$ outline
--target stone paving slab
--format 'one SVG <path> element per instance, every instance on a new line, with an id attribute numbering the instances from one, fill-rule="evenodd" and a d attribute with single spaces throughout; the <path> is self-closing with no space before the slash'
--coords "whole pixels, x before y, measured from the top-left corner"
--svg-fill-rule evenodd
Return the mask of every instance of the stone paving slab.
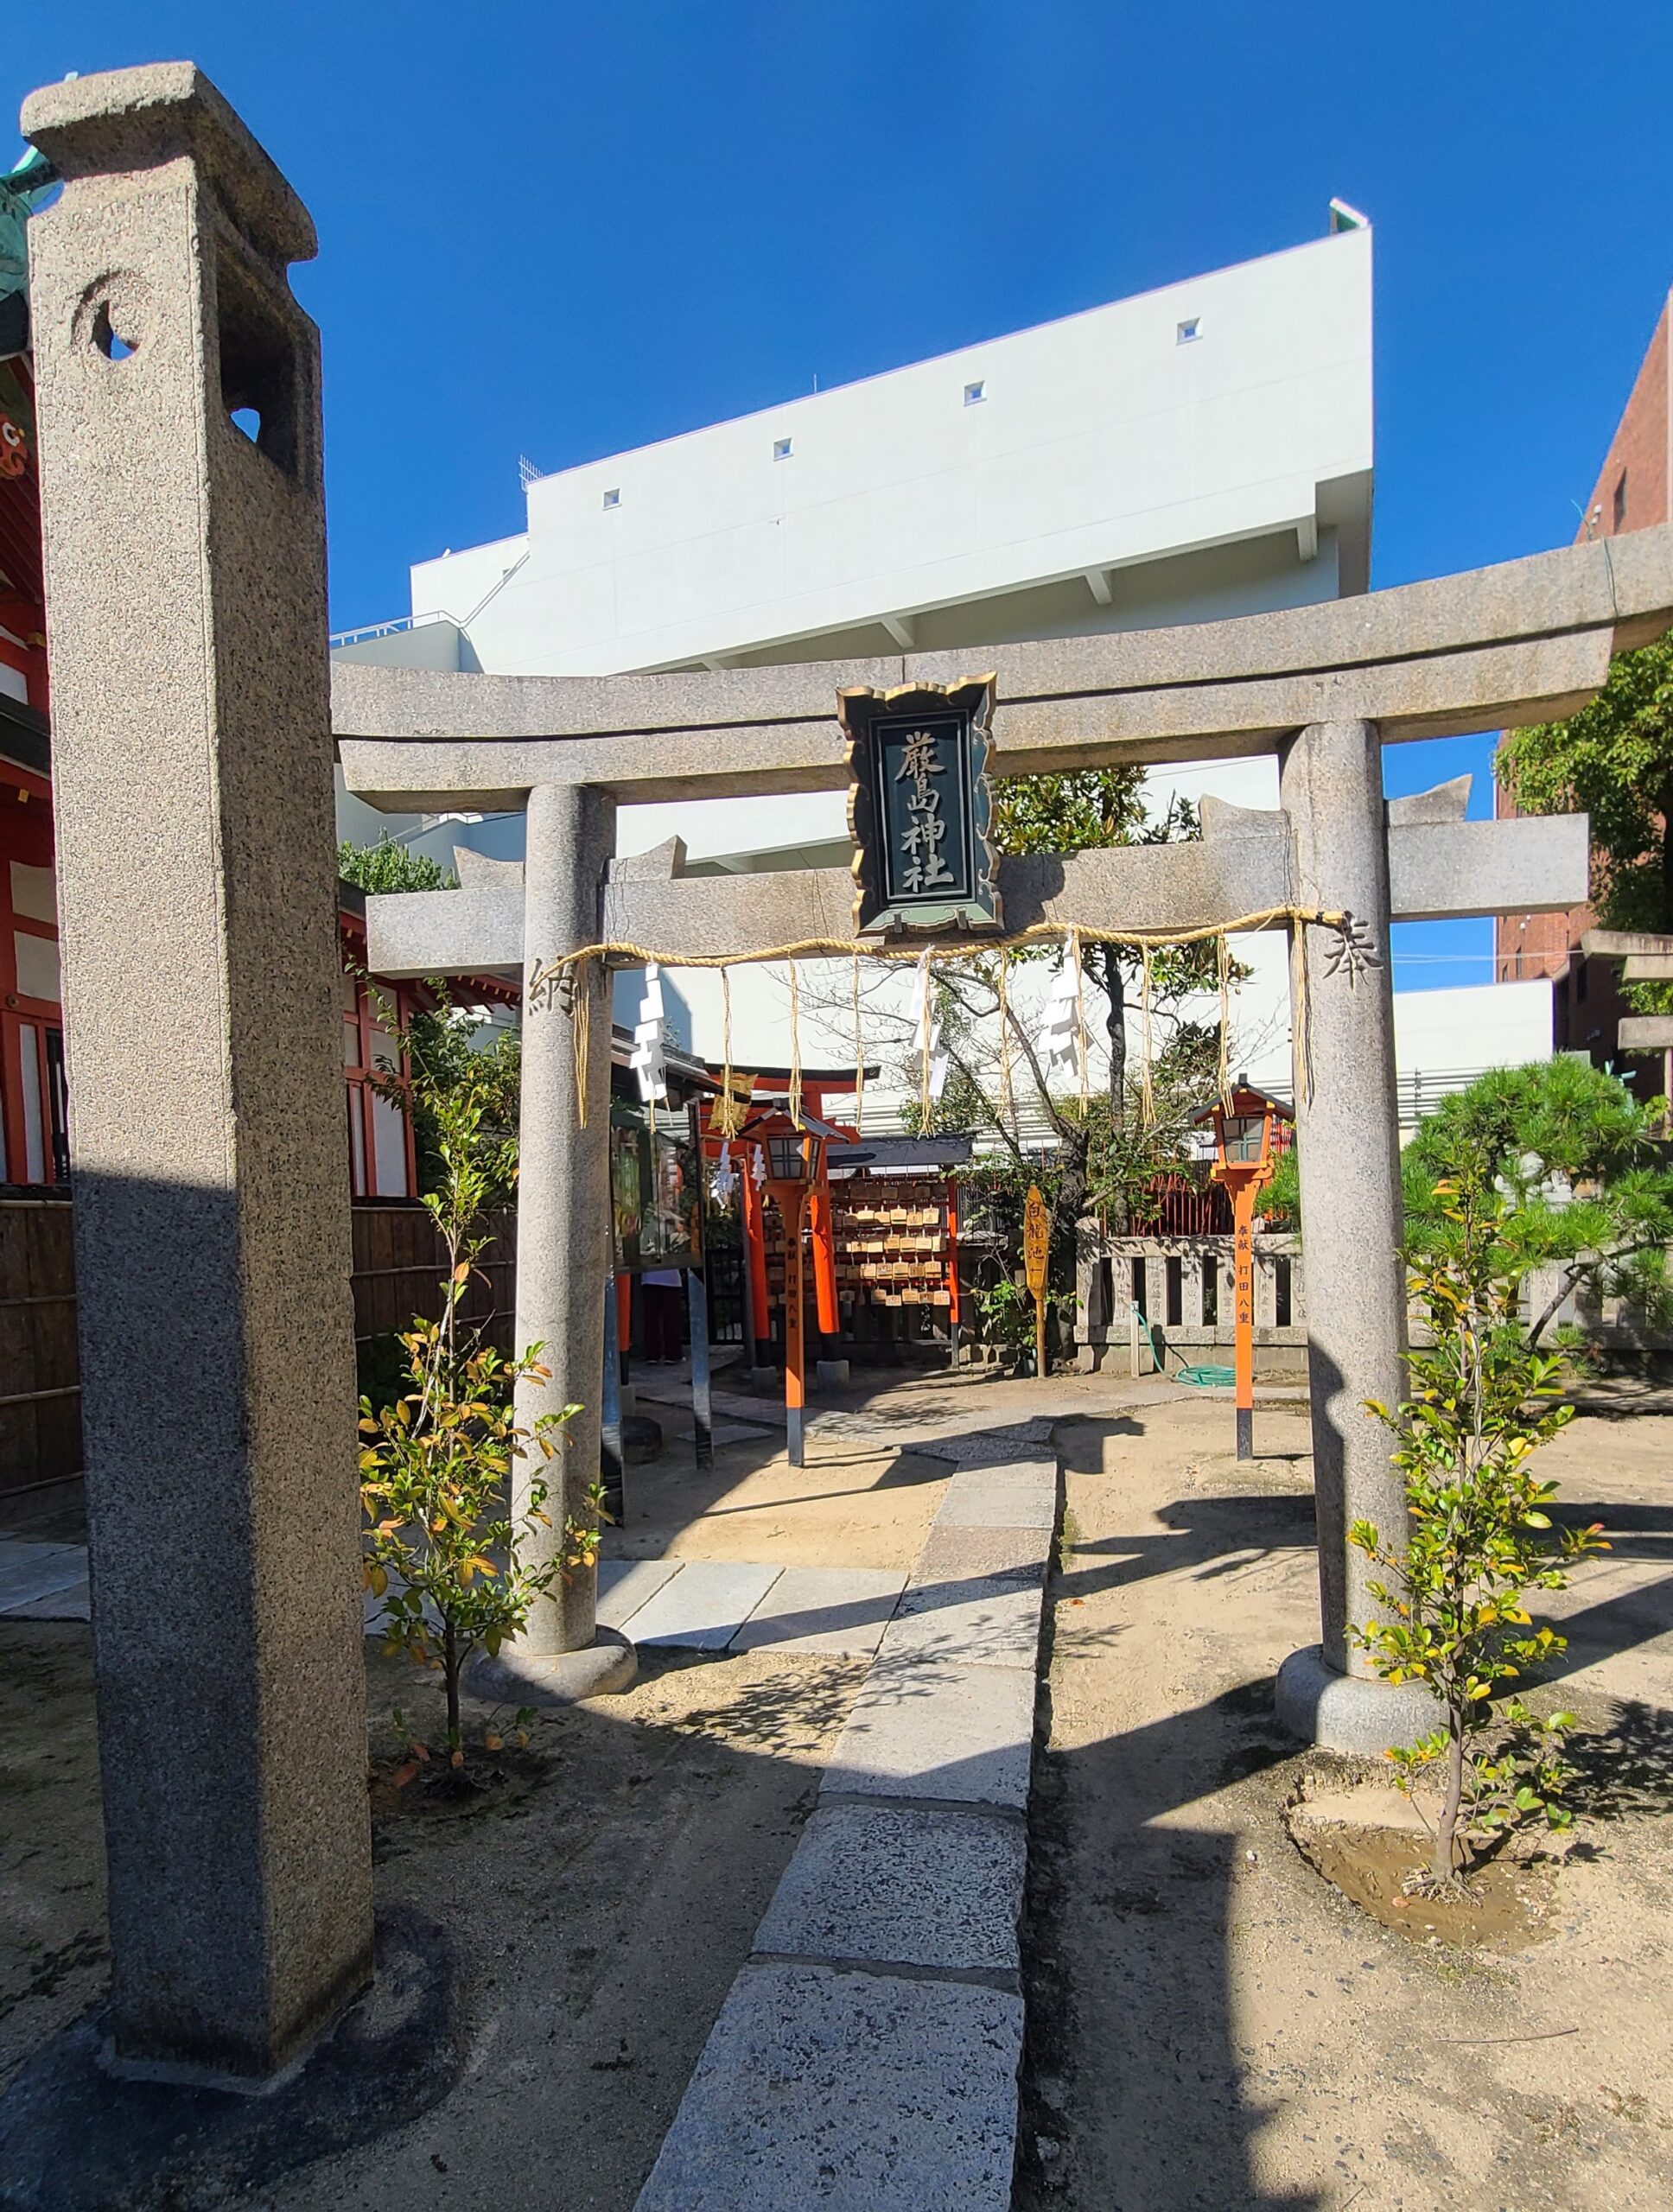
<path id="1" fill-rule="evenodd" d="M 1027 1836 L 1022 1823 L 975 1812 L 849 1803 L 824 1806 L 815 1810 L 755 1936 L 757 1953 L 831 1961 L 855 1961 L 965 1972 L 1018 1973 L 1018 1932 L 1026 1867 Z"/>
<path id="2" fill-rule="evenodd" d="M 596 1617 L 600 1624 L 624 1633 L 626 1622 L 680 1573 L 685 1562 L 679 1560 L 654 1559 L 634 1560 L 604 1560 L 599 1564 Z"/>
<path id="3" fill-rule="evenodd" d="M 1013 1424 L 960 1431 L 927 1439 L 918 1448 L 930 1456 L 949 1459 L 964 1466 L 985 1466 L 1029 1459 L 1052 1451 L 1053 1416 L 1036 1416 Z"/>
<path id="4" fill-rule="evenodd" d="M 750 1433 L 786 1426 L 786 1411 L 781 1401 L 750 1396 L 712 1387 L 710 1396 L 711 1418 L 720 1416 L 743 1424 Z M 692 1406 L 690 1382 L 682 1386 L 677 1383 L 635 1383 L 635 1399 L 691 1414 Z"/>
<path id="5" fill-rule="evenodd" d="M 1023 2012 L 1019 1996 L 987 1987 L 806 1966 L 748 1965 L 733 1986 L 635 2212 L 782 2212 L 812 2205 L 829 2212 L 1005 2212 L 1010 2202 Z"/>
<path id="6" fill-rule="evenodd" d="M 878 1662 L 884 1668 L 933 1659 L 956 1664 L 1027 1669 L 1032 1675 L 1038 1656 L 1043 1588 L 1041 1584 L 989 1578 L 921 1584 L 906 1591 L 882 1638 Z"/>
<path id="7" fill-rule="evenodd" d="M 91 1618 L 90 1581 L 85 1577 L 62 1589 L 24 1604 L 7 1608 L 0 1617 L 5 1619 L 67 1622 L 88 1622 Z"/>
<path id="8" fill-rule="evenodd" d="M 998 1578 L 1042 1584 L 1051 1548 L 1051 1529 L 953 1526 L 932 1527 L 917 1557 L 908 1580 L 908 1588 L 976 1579 Z"/>
<path id="9" fill-rule="evenodd" d="M 1012 1461 L 980 1468 L 962 1470 L 950 1483 L 936 1517 L 936 1527 L 1004 1527 L 1052 1530 L 1055 1525 L 1057 1499 L 1056 1464 L 1044 1459 Z"/>
<path id="10" fill-rule="evenodd" d="M 21 1539 L 0 1539 L 0 1613 L 9 1612 L 57 1593 L 87 1580 L 88 1556 L 86 1546 L 60 1544 Z"/>
<path id="11" fill-rule="evenodd" d="M 636 1644 L 720 1651 L 726 1649 L 778 1580 L 781 1571 L 778 1567 L 741 1562 L 691 1560 L 620 1623 L 622 1631 Z"/>
<path id="12" fill-rule="evenodd" d="M 1032 1669 L 954 1664 L 924 1657 L 910 1664 L 875 1666 L 853 1707 L 824 1778 L 823 1796 L 853 1795 L 986 1804 L 1021 1811 L 1027 1803 L 1034 1726 L 1034 1675 Z"/>
<path id="13" fill-rule="evenodd" d="M 771 1649 L 791 1653 L 825 1653 L 868 1658 L 875 1656 L 907 1577 L 901 1570 L 840 1569 L 786 1567 L 732 1641 L 734 1651 Z"/>
<path id="14" fill-rule="evenodd" d="M 854 1572 L 787 1568 L 757 1600 L 731 1649 L 828 1649 L 833 1616 L 862 1610 L 866 1636 L 894 1608 L 822 1783 L 821 1797 L 714 2028 L 636 2212 L 1008 2212 L 1022 2033 L 1019 1948 L 1043 1582 L 1056 1525 L 1057 1460 L 1012 1430 L 940 1443 L 896 1430 L 888 1440 L 903 1451 L 933 1450 L 957 1465 L 939 1516 L 909 1576 L 878 1577 L 869 1607 L 856 1606 Z M 703 1563 L 690 1563 L 627 1623 L 636 1641 Z"/>

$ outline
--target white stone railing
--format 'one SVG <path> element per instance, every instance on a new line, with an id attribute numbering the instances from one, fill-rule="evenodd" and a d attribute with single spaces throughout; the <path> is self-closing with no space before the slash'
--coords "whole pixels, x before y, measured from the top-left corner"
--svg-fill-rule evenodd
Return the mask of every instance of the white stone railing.
<path id="1" fill-rule="evenodd" d="M 1114 1357 L 1130 1356 L 1135 1328 L 1131 1308 L 1135 1302 L 1166 1351 L 1178 1351 L 1187 1363 L 1210 1347 L 1232 1345 L 1232 1240 L 1229 1236 L 1104 1236 L 1092 1220 L 1081 1222 L 1078 1240 L 1075 1338 L 1082 1368 L 1098 1368 Z M 1301 1241 L 1293 1235 L 1270 1233 L 1256 1236 L 1256 1350 L 1305 1350 L 1307 1340 L 1304 1262 Z M 1562 1324 L 1576 1325 L 1606 1351 L 1673 1351 L 1673 1331 L 1651 1326 L 1641 1310 L 1623 1298 L 1589 1299 L 1583 1293 L 1565 1297 L 1547 1327 L 1547 1341 Z M 1557 1287 L 1562 1270 L 1555 1265 L 1534 1270 L 1524 1283 L 1522 1308 L 1526 1321 L 1542 1313 Z M 1409 1319 L 1410 1342 L 1425 1343 L 1428 1333 L 1422 1315 L 1414 1311 Z M 1145 1372 L 1153 1367 L 1148 1344 L 1141 1333 Z"/>

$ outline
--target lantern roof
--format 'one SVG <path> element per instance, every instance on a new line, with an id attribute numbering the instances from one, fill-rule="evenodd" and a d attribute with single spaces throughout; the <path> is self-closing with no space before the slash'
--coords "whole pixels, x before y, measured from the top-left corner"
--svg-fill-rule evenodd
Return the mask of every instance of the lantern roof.
<path id="1" fill-rule="evenodd" d="M 1230 1110 L 1234 1116 L 1249 1116 L 1269 1111 L 1275 1119 L 1292 1123 L 1295 1116 L 1291 1105 L 1250 1084 L 1247 1077 L 1240 1075 L 1231 1085 L 1229 1100 Z M 1218 1098 L 1190 1117 L 1192 1127 L 1210 1124 L 1223 1109 L 1224 1103 Z"/>

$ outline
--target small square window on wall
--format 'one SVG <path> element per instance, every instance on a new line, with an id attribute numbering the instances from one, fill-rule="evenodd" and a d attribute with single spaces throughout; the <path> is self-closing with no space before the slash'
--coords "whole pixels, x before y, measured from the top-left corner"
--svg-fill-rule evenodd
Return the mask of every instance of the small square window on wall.
<path id="1" fill-rule="evenodd" d="M 985 398 L 985 380 L 976 380 L 966 384 L 964 388 L 964 403 L 966 407 L 983 403 Z"/>
<path id="2" fill-rule="evenodd" d="M 791 457 L 792 451 L 792 441 L 789 436 L 775 439 L 773 445 L 773 457 L 775 461 L 780 461 Z"/>
<path id="3" fill-rule="evenodd" d="M 1200 318 L 1193 316 L 1179 321 L 1176 327 L 1176 343 L 1182 345 L 1197 340 L 1200 335 Z"/>
<path id="4" fill-rule="evenodd" d="M 602 499 L 602 506 L 607 511 L 614 509 L 620 506 L 621 495 L 619 488 L 608 488 L 604 491 Z"/>

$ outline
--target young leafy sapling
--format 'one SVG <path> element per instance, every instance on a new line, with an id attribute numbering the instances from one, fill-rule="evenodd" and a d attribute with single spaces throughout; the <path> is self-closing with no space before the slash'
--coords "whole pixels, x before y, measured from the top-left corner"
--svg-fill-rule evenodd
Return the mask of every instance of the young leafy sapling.
<path id="1" fill-rule="evenodd" d="M 1546 1625 L 1536 1628 L 1524 1602 L 1530 1591 L 1562 1588 L 1575 1557 L 1606 1547 L 1599 1528 L 1555 1527 L 1549 1509 L 1555 1486 L 1533 1472 L 1532 1454 L 1569 1421 L 1573 1408 L 1558 1402 L 1560 1359 L 1530 1351 L 1518 1318 L 1521 1270 L 1511 1262 L 1504 1217 L 1507 1201 L 1484 1160 L 1481 1173 L 1460 1173 L 1435 1191 L 1451 1234 L 1431 1243 L 1410 1277 L 1430 1321 L 1434 1345 L 1409 1354 L 1411 1398 L 1396 1409 L 1371 1404 L 1396 1437 L 1393 1463 L 1403 1471 L 1409 1517 L 1405 1542 L 1362 1520 L 1349 1537 L 1383 1572 L 1369 1588 L 1385 1615 L 1353 1630 L 1384 1680 L 1427 1681 L 1439 1702 L 1441 1725 L 1412 1745 L 1390 1753 L 1407 1792 L 1438 1768 L 1442 1792 L 1432 1837 L 1430 1884 L 1454 1887 L 1494 1833 L 1539 1816 L 1555 1827 L 1568 1825 L 1562 1745 L 1572 1715 L 1537 1716 L 1517 1700 L 1496 1714 L 1495 1692 L 1564 1650 L 1566 1640 Z"/>
<path id="2" fill-rule="evenodd" d="M 513 1393 L 519 1379 L 550 1380 L 537 1344 L 508 1360 L 462 1319 L 461 1305 L 487 1243 L 486 1216 L 508 1195 L 515 1177 L 515 1137 L 508 1131 L 500 1072 L 487 1056 L 427 1052 L 424 1031 L 391 1029 L 392 1046 L 408 1058 L 410 1078 L 393 1063 L 377 1072 L 378 1088 L 409 1111 L 423 1107 L 432 1186 L 422 1197 L 448 1256 L 439 1319 L 417 1318 L 400 1336 L 408 1387 L 388 1405 L 361 1398 L 360 1488 L 368 1527 L 363 1564 L 365 1585 L 382 1602 L 385 1646 L 442 1672 L 451 1766 L 465 1764 L 460 1693 L 465 1663 L 478 1648 L 492 1654 L 525 1626 L 531 1608 L 557 1580 L 596 1562 L 602 1492 L 589 1485 L 585 1516 L 567 1520 L 555 1556 L 531 1564 L 521 1551 L 538 1527 L 550 1527 L 545 1483 L 533 1482 L 515 1516 L 510 1504 L 513 1460 L 519 1453 L 551 1460 L 576 1406 L 557 1407 L 521 1427 L 513 1417 Z"/>

